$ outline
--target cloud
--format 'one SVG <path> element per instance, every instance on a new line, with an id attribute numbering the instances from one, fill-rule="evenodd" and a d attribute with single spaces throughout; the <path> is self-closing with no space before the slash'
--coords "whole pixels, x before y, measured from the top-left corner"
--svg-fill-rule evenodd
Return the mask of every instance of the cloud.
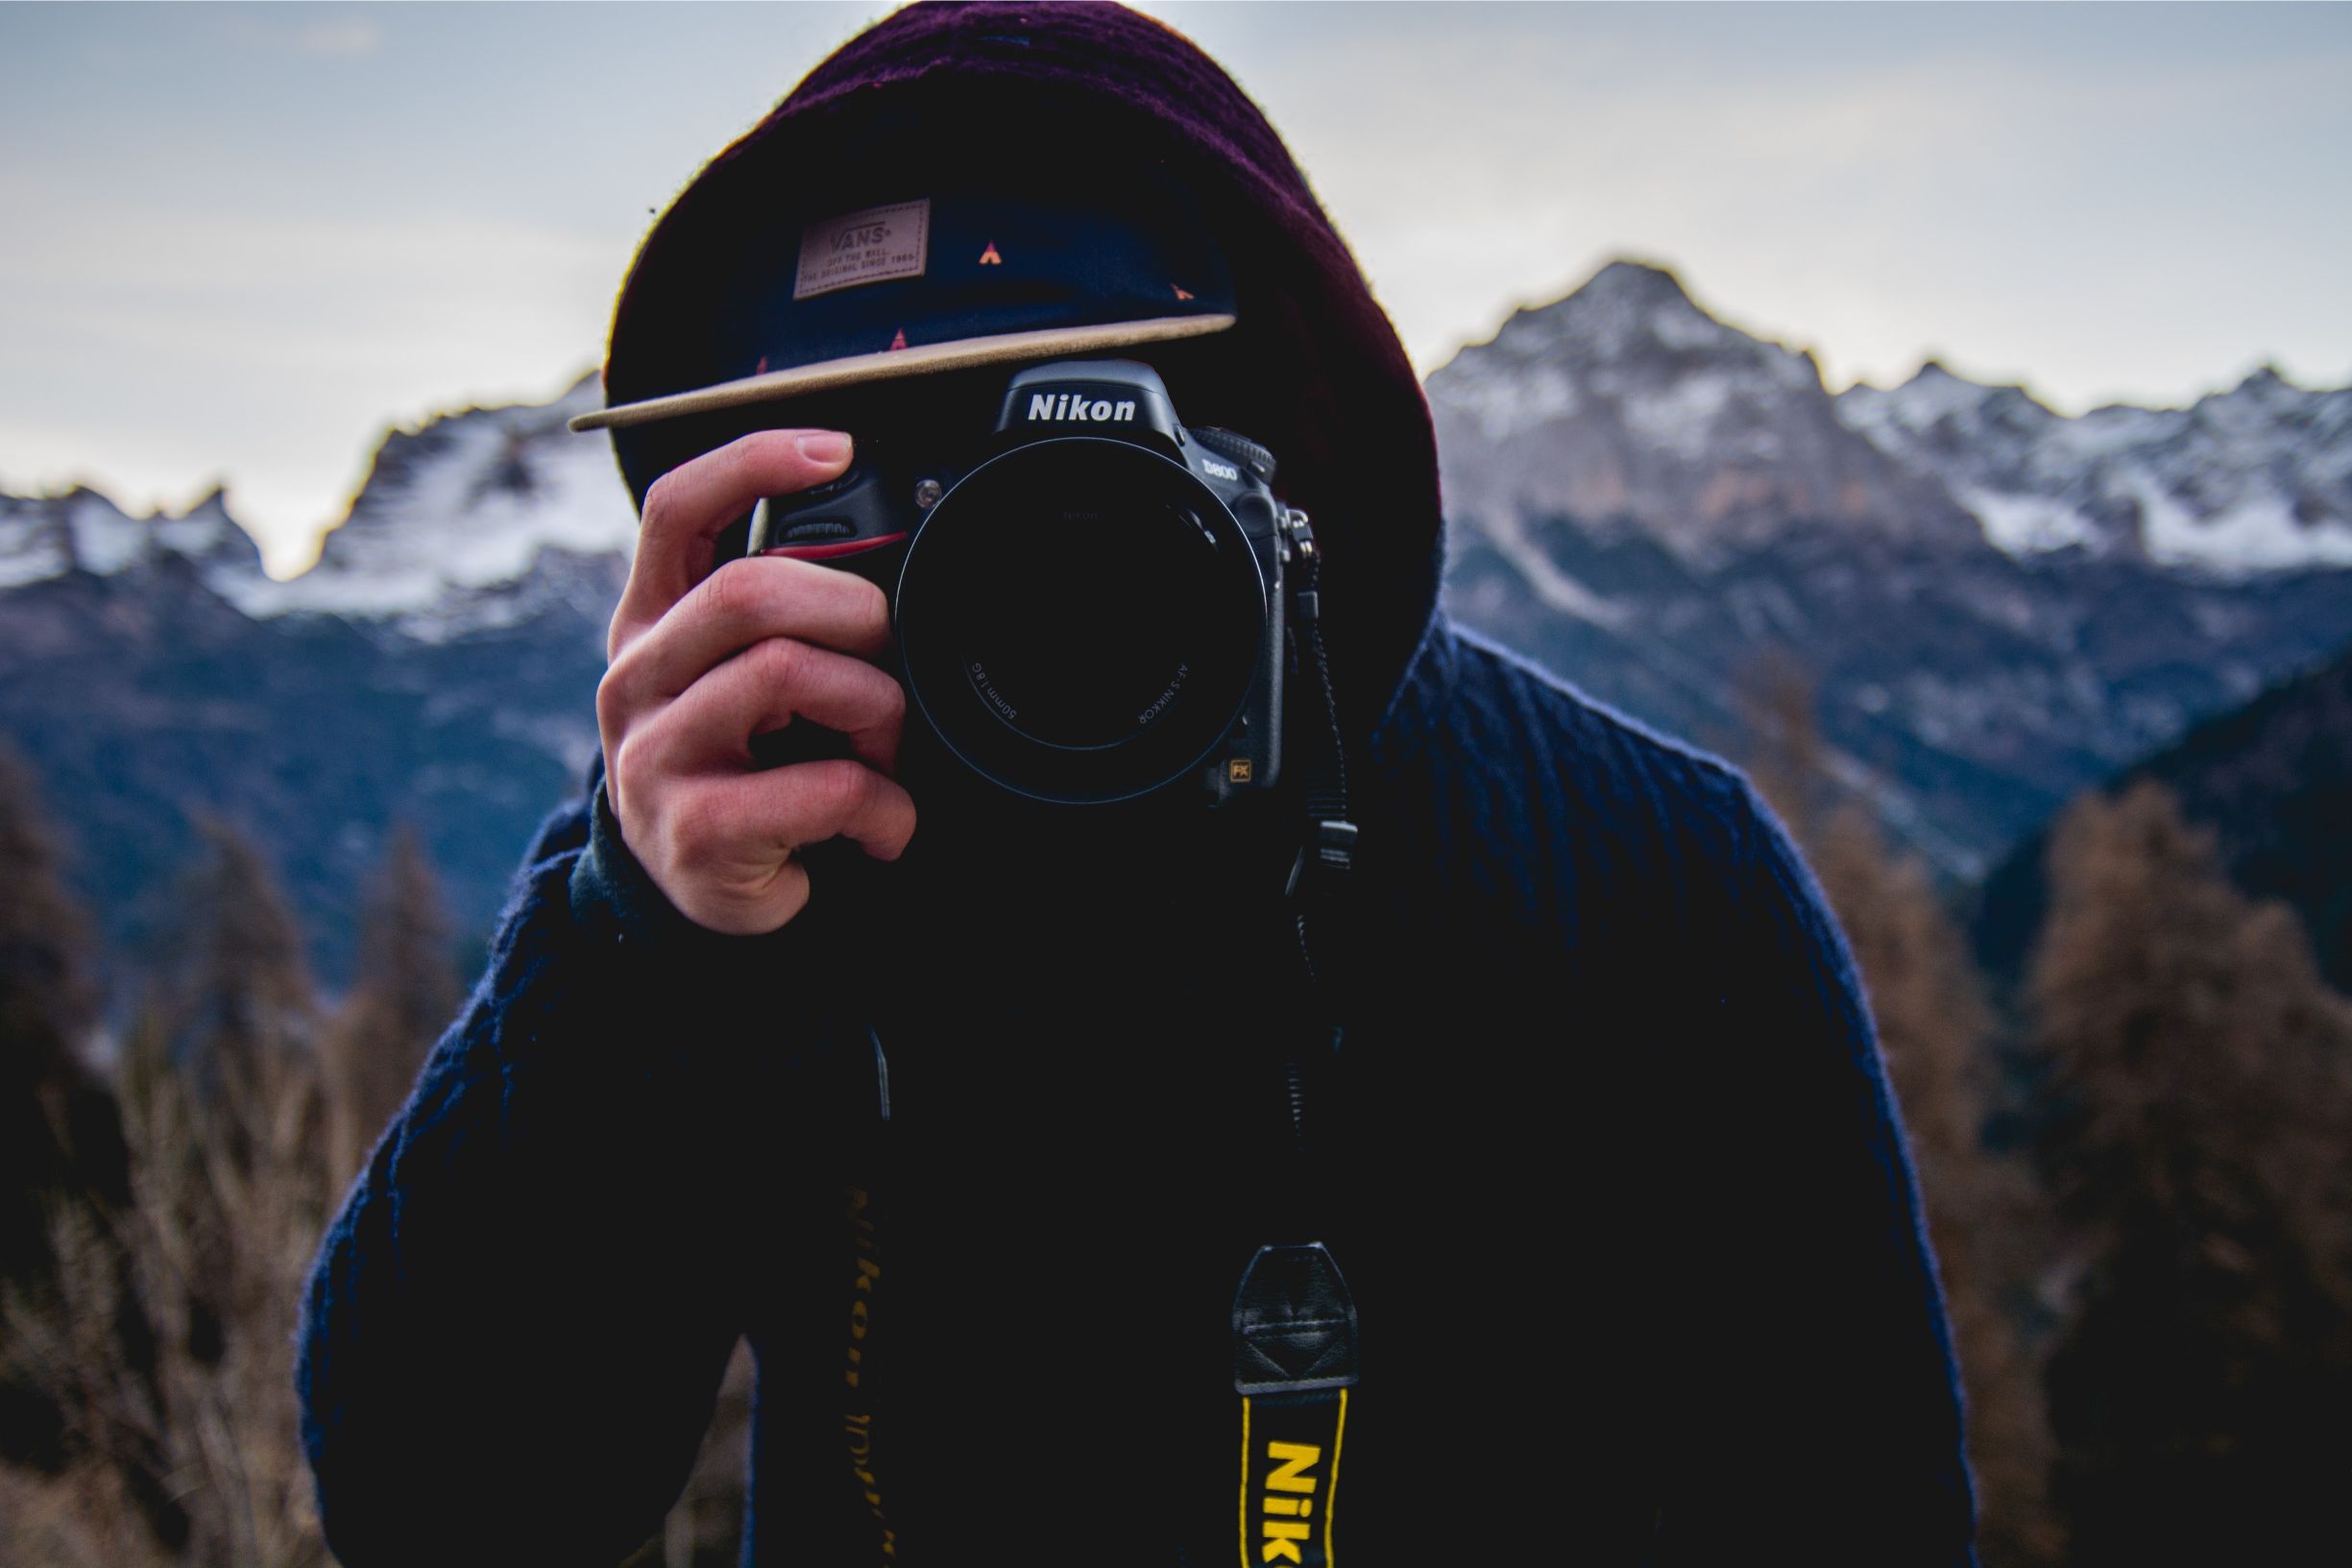
<path id="1" fill-rule="evenodd" d="M 352 289 L 429 282 L 451 287 L 503 275 L 593 272 L 601 290 L 616 282 L 626 260 L 605 240 L 539 220 L 461 210 L 418 210 L 412 205 L 360 215 L 303 212 L 297 205 L 271 210 L 220 210 L 199 205 L 158 207 L 78 192 L 61 180 L 0 176 L 0 210 L 43 213 L 52 220 L 29 226 L 0 256 L 0 286 L 48 295 L 163 291 L 182 300 L 262 289 L 289 290 L 330 283 Z"/>
<path id="2" fill-rule="evenodd" d="M 298 53 L 325 56 L 362 56 L 374 53 L 382 43 L 382 30 L 374 18 L 359 13 L 350 16 L 308 24 L 295 30 L 290 41 Z"/>
<path id="3" fill-rule="evenodd" d="M 375 54 L 381 46 L 384 36 L 380 23 L 372 15 L 355 12 L 290 22 L 239 12 L 230 20 L 234 36 L 250 43 L 306 56 L 324 58 L 359 58 Z"/>

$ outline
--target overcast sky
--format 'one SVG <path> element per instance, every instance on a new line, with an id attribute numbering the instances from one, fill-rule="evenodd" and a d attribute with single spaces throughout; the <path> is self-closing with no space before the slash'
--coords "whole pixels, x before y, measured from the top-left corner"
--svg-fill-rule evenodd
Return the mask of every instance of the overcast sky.
<path id="1" fill-rule="evenodd" d="M 1227 65 L 1289 138 L 1425 371 L 1620 254 L 1670 265 L 1701 303 L 1734 325 L 1814 350 L 1831 386 L 1903 380 L 1930 354 L 1966 375 L 2021 382 L 2065 412 L 2114 400 L 2181 404 L 2268 361 L 2306 386 L 2352 382 L 2352 6 L 1370 6 L 1153 5 Z M 884 9 L 872 6 L 0 6 L 0 489 L 22 493 L 86 479 L 130 505 L 182 504 L 217 478 L 279 571 L 299 566 L 345 506 L 383 428 L 472 402 L 548 398 L 595 363 L 616 285 L 653 210 L 825 53 Z"/>

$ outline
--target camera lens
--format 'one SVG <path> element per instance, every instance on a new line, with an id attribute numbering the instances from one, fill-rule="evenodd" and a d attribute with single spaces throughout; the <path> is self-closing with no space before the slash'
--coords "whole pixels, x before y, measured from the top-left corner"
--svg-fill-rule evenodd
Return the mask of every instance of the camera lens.
<path id="1" fill-rule="evenodd" d="M 985 559 L 965 589 L 988 613 L 964 619 L 965 673 L 990 710 L 1006 725 L 1042 744 L 1075 750 L 1118 745 L 1151 724 L 1171 719 L 1186 696 L 1200 627 L 1183 613 L 1213 595 L 1218 559 L 1214 538 L 1195 518 L 1167 507 L 1056 505 L 1049 502 L 1025 516 L 996 519 L 1030 542 L 1019 555 Z"/>
<path id="2" fill-rule="evenodd" d="M 1148 791 L 1190 771 L 1223 737 L 1248 693 L 1265 620 L 1264 588 L 1257 564 L 1230 513 L 1177 465 L 1127 443 L 1069 437 L 1018 447 L 972 473 L 931 512 L 909 551 L 897 606 L 910 690 L 941 736 L 970 765 L 1018 792 L 1055 800 L 1113 800 Z"/>

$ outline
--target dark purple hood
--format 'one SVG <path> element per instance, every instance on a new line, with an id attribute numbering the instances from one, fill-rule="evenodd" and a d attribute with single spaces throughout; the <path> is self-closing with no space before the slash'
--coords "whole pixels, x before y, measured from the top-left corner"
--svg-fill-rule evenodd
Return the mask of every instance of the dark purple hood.
<path id="1" fill-rule="evenodd" d="M 753 130 L 713 160 L 664 214 L 643 243 L 619 295 L 604 377 L 611 404 L 683 390 L 711 380 L 713 269 L 773 264 L 763 250 L 778 210 L 799 210 L 830 187 L 855 193 L 861 163 L 911 159 L 983 174 L 991 160 L 1052 159 L 1089 178 L 1115 181 L 1154 161 L 1197 193 L 1234 271 L 1239 326 L 1173 354 L 1137 353 L 1160 365 L 1187 422 L 1229 425 L 1269 446 L 1282 466 L 1277 489 L 1312 515 L 1326 550 L 1323 607 L 1345 722 L 1359 736 L 1377 721 L 1434 610 L 1443 557 L 1435 441 L 1421 389 L 1393 327 L 1287 150 L 1261 111 L 1206 54 L 1162 23 L 1112 4 L 921 4 L 900 11 L 855 38 L 816 68 Z M 725 426 L 668 424 L 614 431 L 623 472 L 639 499 L 658 472 L 731 433 Z"/>

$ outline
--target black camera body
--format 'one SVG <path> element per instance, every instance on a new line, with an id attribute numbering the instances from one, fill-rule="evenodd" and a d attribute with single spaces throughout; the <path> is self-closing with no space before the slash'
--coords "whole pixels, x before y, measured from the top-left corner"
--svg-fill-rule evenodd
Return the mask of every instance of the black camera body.
<path id="1" fill-rule="evenodd" d="M 1273 456 L 1232 431 L 1182 426 L 1157 373 L 1132 360 L 1071 360 L 1026 369 L 1009 377 L 991 431 L 977 432 L 959 455 L 936 450 L 944 432 L 923 432 L 925 450 L 861 434 L 852 468 L 823 488 L 763 499 L 751 519 L 743 552 L 807 559 L 866 577 L 888 594 L 909 714 L 969 769 L 1013 794 L 1054 803 L 1102 804 L 1197 787 L 1212 805 L 1273 787 L 1280 777 L 1286 668 L 1285 572 L 1309 539 L 1305 519 L 1273 495 Z"/>

